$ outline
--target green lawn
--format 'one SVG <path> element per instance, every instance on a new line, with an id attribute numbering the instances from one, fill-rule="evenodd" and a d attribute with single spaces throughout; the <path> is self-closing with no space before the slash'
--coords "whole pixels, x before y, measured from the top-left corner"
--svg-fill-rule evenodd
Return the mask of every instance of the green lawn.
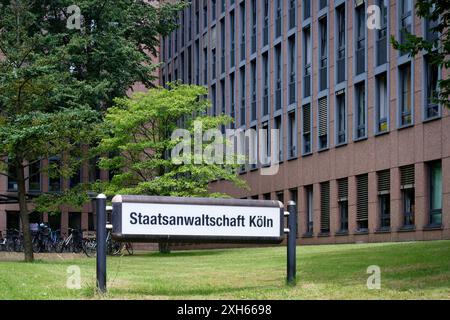
<path id="1" fill-rule="evenodd" d="M 139 253 L 134 256 L 108 257 L 108 293 L 105 298 L 154 299 L 426 299 L 450 299 L 450 241 L 334 245 L 312 246 L 299 246 L 297 252 L 298 282 L 295 287 L 285 286 L 286 266 L 286 247 L 279 247 L 175 252 L 165 256 L 155 253 Z M 0 253 L 0 299 L 96 299 L 101 297 L 95 294 L 95 259 L 71 255 L 38 257 L 38 261 L 32 265 L 13 260 L 10 254 Z M 70 290 L 66 288 L 67 268 L 71 265 L 77 265 L 81 268 L 82 290 Z M 381 290 L 368 290 L 366 284 L 368 276 L 366 270 L 369 265 L 378 265 L 381 269 Z"/>

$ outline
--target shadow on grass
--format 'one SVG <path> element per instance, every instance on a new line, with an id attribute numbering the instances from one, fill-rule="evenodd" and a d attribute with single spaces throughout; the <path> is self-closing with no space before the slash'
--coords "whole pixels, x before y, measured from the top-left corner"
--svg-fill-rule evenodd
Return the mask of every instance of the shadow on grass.
<path id="1" fill-rule="evenodd" d="M 209 256 L 222 255 L 227 253 L 227 250 L 217 249 L 215 250 L 210 250 L 176 251 L 172 251 L 171 253 L 149 252 L 140 252 L 133 254 L 135 255 L 130 256 L 124 255 L 130 258 L 134 257 L 139 258 L 145 257 L 164 258 L 188 257 L 194 257 Z"/>

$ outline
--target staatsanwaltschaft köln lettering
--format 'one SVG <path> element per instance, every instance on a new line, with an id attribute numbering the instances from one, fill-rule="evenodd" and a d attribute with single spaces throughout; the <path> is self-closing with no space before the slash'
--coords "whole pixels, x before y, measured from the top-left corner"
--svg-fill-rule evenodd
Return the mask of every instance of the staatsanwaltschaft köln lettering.
<path id="1" fill-rule="evenodd" d="M 133 212 L 130 212 L 130 224 L 135 225 L 149 225 L 172 226 L 206 226 L 215 227 L 213 226 L 222 227 L 246 227 L 247 224 L 249 227 L 268 228 L 272 228 L 274 224 L 273 219 L 263 216 L 251 215 L 247 216 L 239 215 L 236 217 L 227 217 L 226 215 L 218 216 L 209 216 L 208 214 L 204 214 L 195 217 L 191 216 L 164 215 L 160 213 L 155 215 L 151 215 Z"/>

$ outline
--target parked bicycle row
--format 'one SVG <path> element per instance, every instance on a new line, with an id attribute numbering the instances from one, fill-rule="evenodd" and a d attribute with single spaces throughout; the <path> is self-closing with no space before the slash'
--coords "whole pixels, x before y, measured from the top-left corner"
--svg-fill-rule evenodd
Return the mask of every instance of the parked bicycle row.
<path id="1" fill-rule="evenodd" d="M 96 256 L 97 242 L 95 238 L 95 233 L 83 232 L 79 230 L 70 228 L 68 229 L 69 233 L 67 236 L 62 236 L 60 230 L 52 230 L 48 225 L 41 223 L 36 230 L 31 230 L 32 238 L 32 248 L 35 253 L 43 252 L 50 253 L 62 253 L 66 252 L 79 253 L 83 252 L 89 257 Z M 9 229 L 4 232 L 0 231 L 0 251 L 15 252 L 23 252 L 23 233 L 16 229 Z M 134 253 L 131 243 L 123 243 L 112 240 L 111 229 L 108 229 L 106 242 L 107 254 L 112 255 L 118 255 L 126 252 L 130 255 Z"/>

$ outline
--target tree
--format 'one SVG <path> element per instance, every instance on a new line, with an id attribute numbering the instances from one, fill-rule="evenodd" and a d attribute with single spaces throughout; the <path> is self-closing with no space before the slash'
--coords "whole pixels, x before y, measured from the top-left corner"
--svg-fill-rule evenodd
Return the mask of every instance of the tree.
<path id="1" fill-rule="evenodd" d="M 100 187 L 109 195 L 122 194 L 130 194 L 172 196 L 225 196 L 221 194 L 210 194 L 208 188 L 209 182 L 221 179 L 230 181 L 239 187 L 246 187 L 245 183 L 238 177 L 235 163 L 224 163 L 207 160 L 215 156 L 213 151 L 209 153 L 214 147 L 223 148 L 225 144 L 213 137 L 205 139 L 201 147 L 200 156 L 193 153 L 195 128 L 201 121 L 202 127 L 201 137 L 210 129 L 215 129 L 230 122 L 229 116 L 207 116 L 205 112 L 211 103 L 203 97 L 207 94 L 207 88 L 199 86 L 178 84 L 170 84 L 167 89 L 160 87 L 150 90 L 146 93 L 138 93 L 129 98 L 119 98 L 115 100 L 116 105 L 108 110 L 105 119 L 105 133 L 98 147 L 99 154 L 111 154 L 116 156 L 103 157 L 99 163 L 102 168 L 117 172 L 109 183 Z M 181 121 L 188 135 L 176 138 L 172 134 Z M 173 151 L 176 145 L 185 145 L 185 152 L 176 153 L 181 161 L 173 161 Z M 203 158 L 210 153 L 212 157 Z M 165 246 L 160 244 L 161 250 Z"/>
<path id="2" fill-rule="evenodd" d="M 74 160 L 79 157 L 81 146 L 95 144 L 94 137 L 103 112 L 112 105 L 113 99 L 118 96 L 124 96 L 129 88 L 138 81 L 150 87 L 154 68 L 150 54 L 156 54 L 160 35 L 166 35 L 176 27 L 176 14 L 184 3 L 166 4 L 155 7 L 142 0 L 117 0 L 113 2 L 98 0 L 78 0 L 78 7 L 74 8 L 70 0 L 47 1 L 0 0 L 0 173 L 16 180 L 18 187 L 18 199 L 25 249 L 25 261 L 34 261 L 29 230 L 26 185 L 25 169 L 35 162 L 53 156 L 61 156 L 61 166 L 54 165 L 43 169 L 53 175 L 71 176 L 79 162 Z M 45 199 L 60 198 L 56 195 Z"/>
<path id="3" fill-rule="evenodd" d="M 423 51 L 429 58 L 430 64 L 447 70 L 450 66 L 450 21 L 449 0 L 417 0 L 415 3 L 416 15 L 427 21 L 426 32 L 427 36 L 423 37 L 406 32 L 405 41 L 397 41 L 394 36 L 391 36 L 391 41 L 395 49 L 408 53 L 412 57 Z M 449 98 L 450 92 L 450 79 L 444 78 L 438 81 L 438 92 L 434 97 L 435 103 L 439 103 L 446 107 L 450 108 L 450 102 Z"/>

